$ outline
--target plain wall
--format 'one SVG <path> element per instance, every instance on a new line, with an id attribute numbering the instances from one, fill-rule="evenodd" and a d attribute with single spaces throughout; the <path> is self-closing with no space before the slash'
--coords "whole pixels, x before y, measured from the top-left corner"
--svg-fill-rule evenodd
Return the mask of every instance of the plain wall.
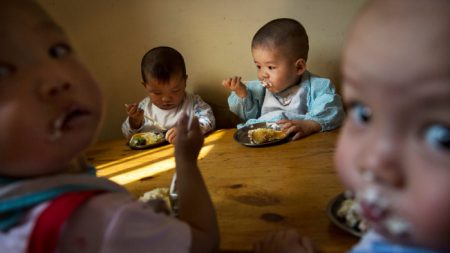
<path id="1" fill-rule="evenodd" d="M 304 25 L 309 35 L 310 49 L 307 67 L 311 72 L 331 79 L 339 89 L 339 57 L 344 38 L 349 25 L 366 0 L 281 0 L 277 1 L 261 0 L 228 0 L 224 1 L 204 0 L 50 0 L 38 0 L 66 31 L 69 35 L 81 59 L 90 69 L 102 87 L 105 101 L 105 116 L 99 139 L 104 140 L 122 138 L 121 125 L 126 116 L 124 104 L 139 101 L 147 95 L 141 84 L 140 63 L 142 55 L 153 47 L 164 45 L 176 48 L 185 58 L 188 75 L 188 91 L 199 94 L 204 100 L 213 106 L 219 127 L 233 127 L 235 120 L 228 111 L 226 99 L 229 93 L 221 84 L 222 79 L 234 75 L 240 75 L 245 80 L 256 80 L 256 71 L 251 54 L 250 45 L 254 33 L 263 25 L 273 19 L 283 17 L 294 18 Z"/>

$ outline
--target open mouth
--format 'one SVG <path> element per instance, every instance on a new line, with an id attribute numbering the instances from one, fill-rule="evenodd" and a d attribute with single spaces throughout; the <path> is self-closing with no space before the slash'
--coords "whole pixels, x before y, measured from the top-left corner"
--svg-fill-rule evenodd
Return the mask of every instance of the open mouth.
<path id="1" fill-rule="evenodd" d="M 362 194 L 357 195 L 358 202 L 363 216 L 369 223 L 381 229 L 386 231 L 393 236 L 399 237 L 400 236 L 404 236 L 410 233 L 411 229 L 411 225 L 406 219 L 391 212 L 391 204 L 389 200 L 384 196 L 380 192 L 377 187 L 369 187 L 360 193 Z"/>
<path id="2" fill-rule="evenodd" d="M 58 115 L 54 120 L 50 122 L 49 127 L 50 136 L 49 139 L 53 141 L 58 139 L 62 137 L 64 131 L 68 131 L 74 128 L 79 121 L 83 120 L 85 117 L 90 115 L 90 112 L 77 106 L 72 106 Z"/>
<path id="3" fill-rule="evenodd" d="M 266 88 L 269 88 L 273 86 L 272 83 L 267 80 L 263 80 L 261 81 L 262 85 Z"/>

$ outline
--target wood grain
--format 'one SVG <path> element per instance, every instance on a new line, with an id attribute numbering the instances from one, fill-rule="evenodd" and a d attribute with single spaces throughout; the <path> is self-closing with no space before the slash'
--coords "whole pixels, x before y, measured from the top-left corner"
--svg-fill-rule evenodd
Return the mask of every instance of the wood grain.
<path id="1" fill-rule="evenodd" d="M 300 140 L 269 147 L 251 148 L 239 144 L 232 138 L 236 129 L 224 129 L 215 132 L 207 137 L 199 158 L 199 166 L 204 177 L 217 211 L 221 237 L 220 252 L 251 252 L 253 242 L 276 230 L 291 228 L 299 229 L 300 234 L 310 236 L 319 252 L 346 252 L 358 239 L 335 227 L 327 218 L 325 209 L 329 201 L 343 190 L 334 170 L 333 161 L 333 154 L 337 137 L 337 131 L 316 134 Z M 136 197 L 156 187 L 169 187 L 174 170 L 173 145 L 168 145 L 148 150 L 132 150 L 127 147 L 124 140 L 96 143 L 87 153 L 89 161 L 98 168 L 98 174 L 123 184 Z"/>

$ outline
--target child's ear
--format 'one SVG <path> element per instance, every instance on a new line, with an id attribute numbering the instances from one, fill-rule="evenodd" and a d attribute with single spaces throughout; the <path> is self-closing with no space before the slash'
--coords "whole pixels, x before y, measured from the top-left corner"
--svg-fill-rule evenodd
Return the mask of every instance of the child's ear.
<path id="1" fill-rule="evenodd" d="M 297 73 L 299 76 L 303 75 L 303 74 L 306 70 L 306 62 L 303 58 L 299 58 L 296 62 L 295 64 Z"/>

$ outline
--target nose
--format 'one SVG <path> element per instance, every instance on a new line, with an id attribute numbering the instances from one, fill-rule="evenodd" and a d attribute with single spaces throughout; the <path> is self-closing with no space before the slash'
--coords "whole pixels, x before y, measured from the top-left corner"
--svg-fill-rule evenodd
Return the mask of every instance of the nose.
<path id="1" fill-rule="evenodd" d="M 38 92 L 39 96 L 42 100 L 47 101 L 52 99 L 71 89 L 71 85 L 69 82 L 63 81 L 44 81 L 39 85 L 38 90 Z"/>
<path id="2" fill-rule="evenodd" d="M 261 80 L 268 79 L 269 76 L 267 71 L 265 71 L 262 67 L 259 71 L 259 76 Z"/>
<path id="3" fill-rule="evenodd" d="M 160 99 L 164 102 L 170 102 L 171 100 L 171 96 L 167 95 L 165 95 Z"/>
<path id="4" fill-rule="evenodd" d="M 34 72 L 38 79 L 36 80 L 38 96 L 44 101 L 48 101 L 56 98 L 69 92 L 72 88 L 71 80 L 65 71 L 59 65 L 48 63 L 42 63 L 41 68 L 35 68 Z"/>
<path id="5" fill-rule="evenodd" d="M 361 161 L 359 166 L 362 174 L 369 174 L 373 176 L 369 179 L 375 181 L 375 182 L 393 187 L 402 187 L 404 184 L 404 180 L 402 164 L 402 149 L 395 139 L 388 137 L 381 137 L 379 138 L 375 137 L 372 141 L 368 141 L 365 149 L 360 157 Z"/>

